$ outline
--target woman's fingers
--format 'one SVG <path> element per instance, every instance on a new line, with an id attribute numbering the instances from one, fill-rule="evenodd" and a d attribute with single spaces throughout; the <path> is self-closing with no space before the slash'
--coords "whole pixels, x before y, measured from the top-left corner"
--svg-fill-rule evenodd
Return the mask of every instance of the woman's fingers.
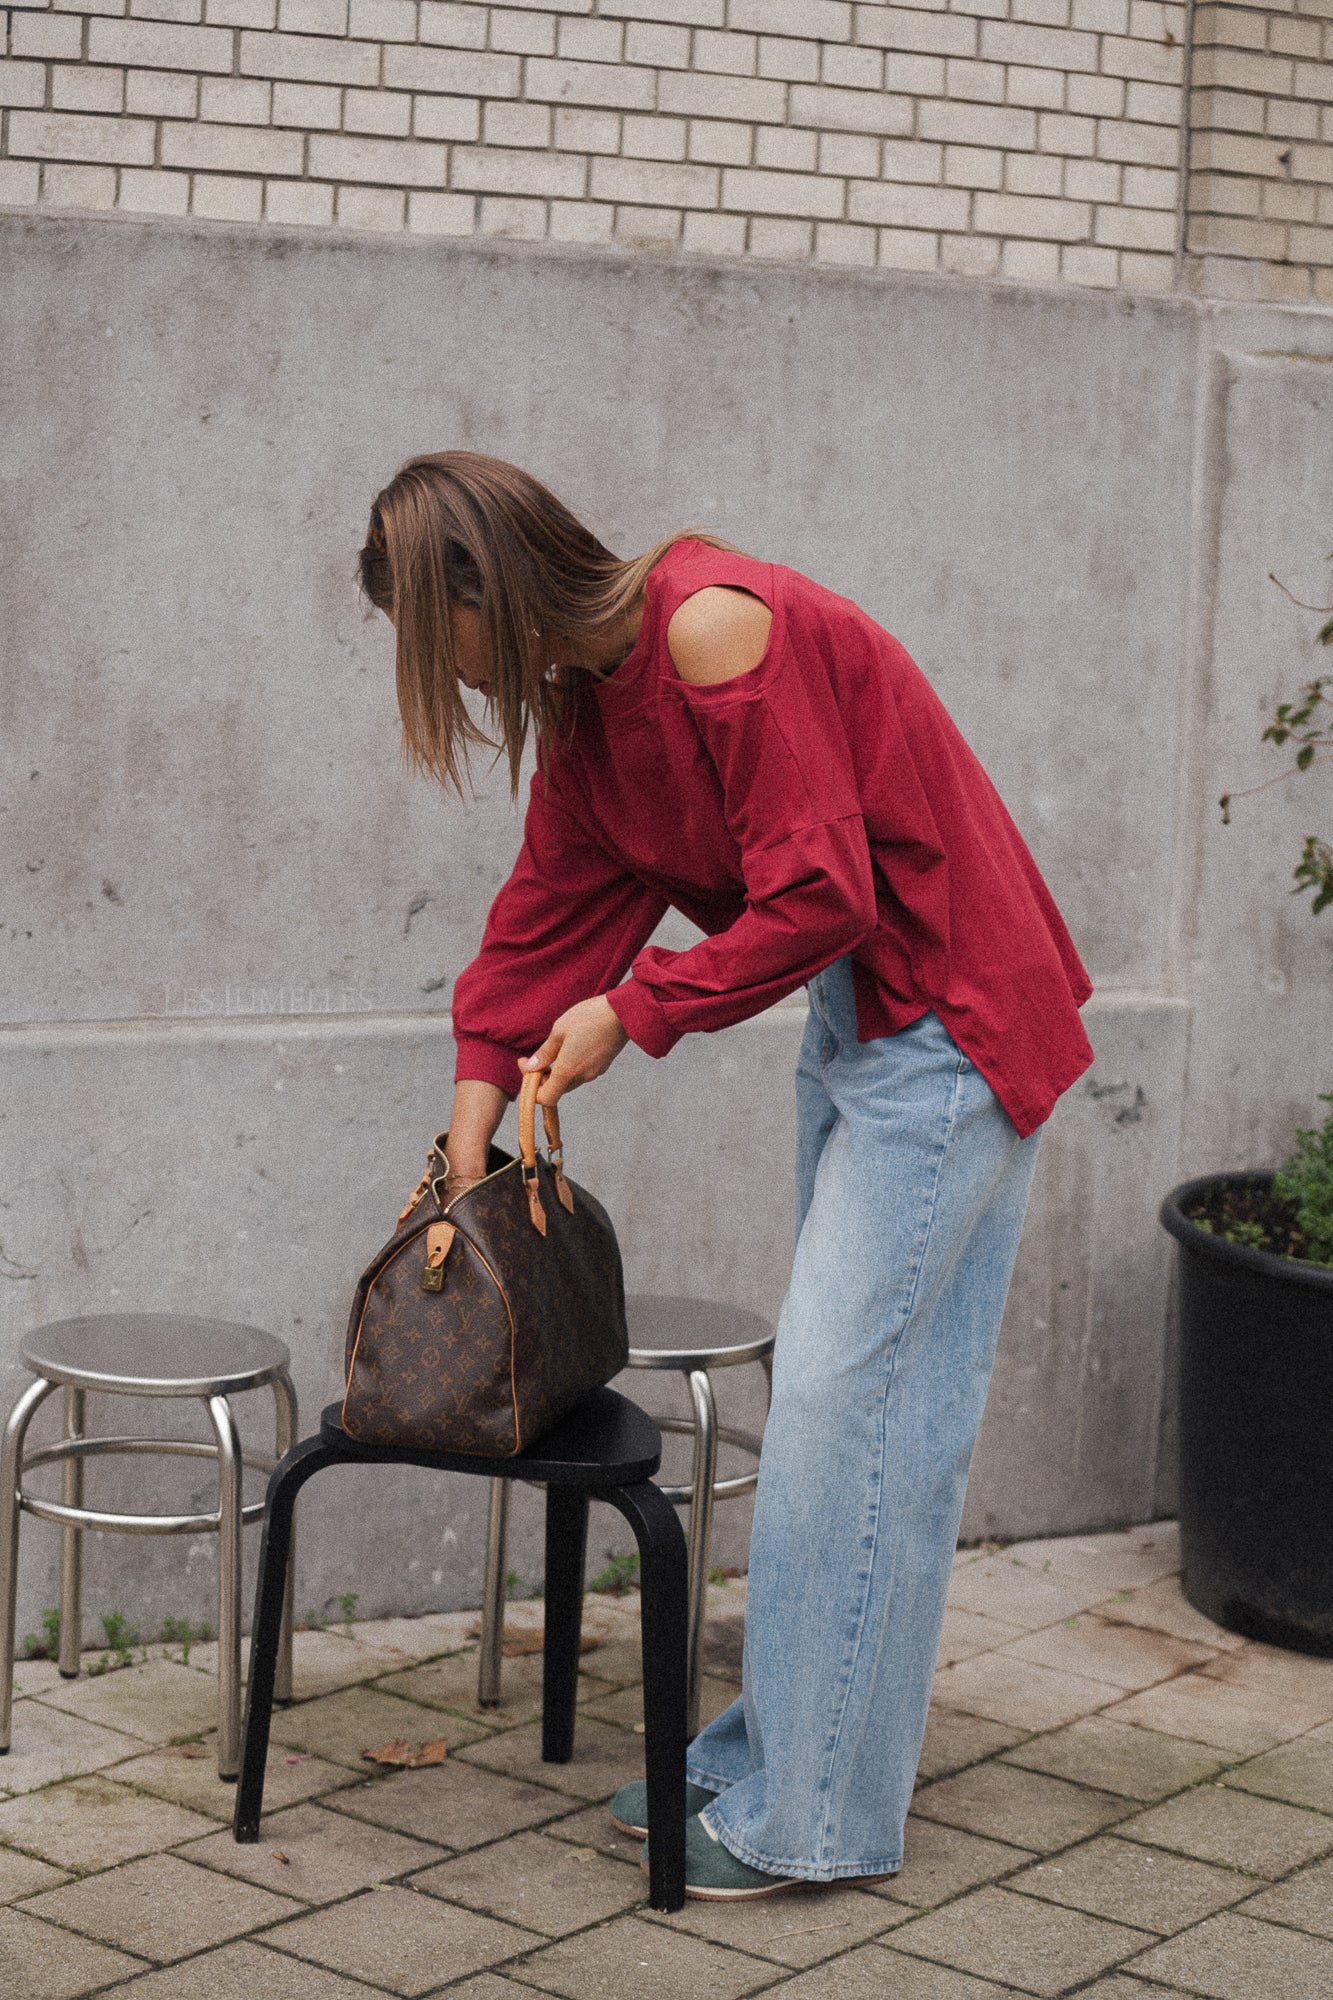
<path id="1" fill-rule="evenodd" d="M 604 997 L 598 997 L 569 1008 L 557 1021 L 541 1047 L 519 1065 L 526 1071 L 547 1069 L 549 1073 L 538 1091 L 538 1102 L 550 1107 L 565 1093 L 605 1072 L 628 1038 L 616 1014 Z"/>

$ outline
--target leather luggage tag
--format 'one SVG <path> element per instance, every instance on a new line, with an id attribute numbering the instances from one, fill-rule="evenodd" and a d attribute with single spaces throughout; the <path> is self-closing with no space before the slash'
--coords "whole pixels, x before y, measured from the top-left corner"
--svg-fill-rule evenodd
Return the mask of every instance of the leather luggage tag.
<path id="1" fill-rule="evenodd" d="M 444 1281 L 444 1266 L 457 1231 L 456 1226 L 446 1221 L 441 1221 L 431 1225 L 426 1232 L 427 1257 L 421 1280 L 421 1290 L 428 1292 L 442 1292 Z"/>

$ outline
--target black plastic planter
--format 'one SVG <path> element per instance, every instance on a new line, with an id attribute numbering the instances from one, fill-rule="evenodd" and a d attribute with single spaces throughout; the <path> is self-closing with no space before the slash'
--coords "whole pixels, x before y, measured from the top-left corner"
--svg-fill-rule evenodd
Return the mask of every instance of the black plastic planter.
<path id="1" fill-rule="evenodd" d="M 1211 1189 L 1271 1186 L 1270 1172 L 1200 1178 L 1175 1188 L 1163 1203 L 1159 1219 L 1179 1243 L 1180 1501 L 1184 1594 L 1193 1605 L 1214 1621 L 1244 1636 L 1309 1653 L 1333 1656 L 1333 1270 L 1230 1243 L 1189 1221 L 1183 1210 Z"/>

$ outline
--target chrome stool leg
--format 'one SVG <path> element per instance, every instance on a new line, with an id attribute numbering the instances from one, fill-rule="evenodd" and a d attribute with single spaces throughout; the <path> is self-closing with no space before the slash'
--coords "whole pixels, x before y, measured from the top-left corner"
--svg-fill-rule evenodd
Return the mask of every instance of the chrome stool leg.
<path id="1" fill-rule="evenodd" d="M 60 1621 L 58 1652 L 58 1669 L 62 1678 L 75 1679 L 80 1672 L 81 1613 L 82 1529 L 67 1523 L 62 1530 Z M 64 1437 L 66 1441 L 82 1438 L 85 1433 L 87 1391 L 67 1385 L 64 1392 Z M 62 1499 L 66 1507 L 82 1508 L 84 1496 L 84 1461 L 81 1453 L 65 1458 L 62 1470 Z"/>
<path id="2" fill-rule="evenodd" d="M 292 1669 L 295 1575 L 294 1549 L 295 1529 L 293 1524 L 290 1538 L 283 1607 L 275 1674 L 274 1700 L 285 1705 L 292 1701 Z M 272 1385 L 276 1407 L 276 1455 L 279 1461 L 294 1447 L 298 1437 L 298 1408 L 296 1392 L 288 1370 L 284 1369 L 275 1375 Z"/>
<path id="3" fill-rule="evenodd" d="M 233 1781 L 238 1773 L 240 1748 L 240 1671 L 242 1492 L 241 1444 L 228 1397 L 220 1395 L 208 1398 L 208 1410 L 217 1441 L 219 1486 L 218 1777 Z"/>
<path id="4" fill-rule="evenodd" d="M 511 1481 L 496 1477 L 490 1484 L 489 1508 L 478 1681 L 478 1705 L 484 1708 L 498 1706 L 501 1696 L 501 1669 L 507 1561 L 507 1542 Z"/>
<path id="5" fill-rule="evenodd" d="M 19 1496 L 25 1436 L 36 1409 L 53 1393 L 56 1385 L 39 1377 L 20 1397 L 8 1418 L 0 1448 L 0 1755 L 9 1750 L 11 1737 L 19 1530 L 21 1509 Z"/>
<path id="6" fill-rule="evenodd" d="M 694 1437 L 688 1558 L 687 1725 L 690 1740 L 699 1732 L 701 1642 L 716 1479 L 718 1444 L 716 1405 L 711 1379 L 706 1369 L 690 1371 L 688 1381 L 694 1416 Z"/>

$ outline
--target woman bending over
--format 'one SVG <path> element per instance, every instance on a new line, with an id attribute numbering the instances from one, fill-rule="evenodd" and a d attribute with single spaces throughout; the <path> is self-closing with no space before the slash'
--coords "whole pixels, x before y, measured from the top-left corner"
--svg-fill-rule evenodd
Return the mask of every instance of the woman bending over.
<path id="1" fill-rule="evenodd" d="M 1092 1058 L 1078 1012 L 1091 987 L 1051 896 L 995 790 L 925 678 L 900 645 L 854 604 L 798 574 L 691 533 L 619 561 L 544 487 L 514 466 L 468 452 L 415 457 L 376 498 L 359 570 L 365 591 L 396 625 L 398 695 L 410 757 L 460 790 L 470 746 L 488 741 L 469 716 L 459 685 L 482 691 L 514 782 L 529 729 L 539 750 L 520 853 L 452 999 L 458 1058 L 448 1157 L 458 1185 L 485 1175 L 488 1144 L 526 1068 L 545 1069 L 544 1102 L 603 1074 L 628 1040 L 664 1058 L 683 1034 L 727 1028 L 806 986 L 810 1008 L 796 1071 L 795 1260 L 778 1327 L 751 1542 L 743 1694 L 689 1748 L 688 1894 L 741 1900 L 803 1881 L 855 1880 L 898 1870 L 962 1506 L 1043 1121 Z M 669 906 L 707 935 L 682 952 L 647 944 Z M 619 1824 L 642 1833 L 642 1785 L 611 1802 Z"/>

